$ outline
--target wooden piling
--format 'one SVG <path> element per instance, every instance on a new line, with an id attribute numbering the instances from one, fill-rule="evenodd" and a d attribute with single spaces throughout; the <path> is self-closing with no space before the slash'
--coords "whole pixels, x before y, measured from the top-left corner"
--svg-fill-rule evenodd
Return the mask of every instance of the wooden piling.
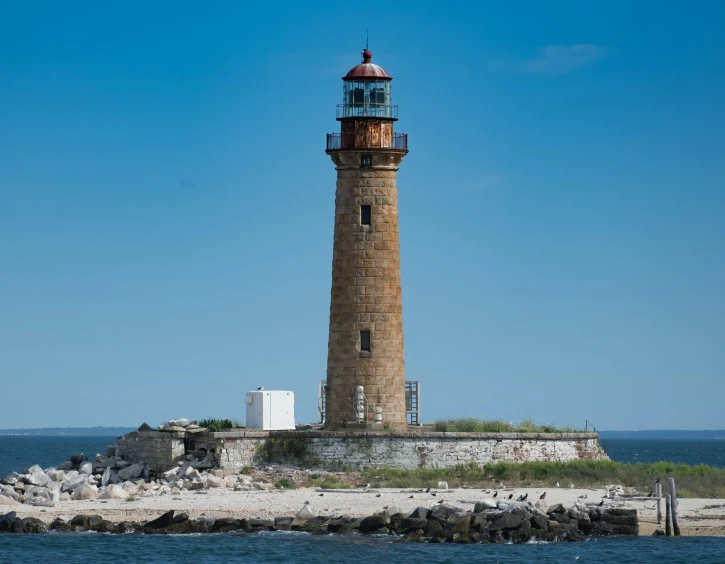
<path id="1" fill-rule="evenodd" d="M 671 523 L 671 497 L 669 493 L 666 498 L 666 505 L 665 528 L 665 536 L 672 536 Z"/>
<path id="2" fill-rule="evenodd" d="M 680 532 L 678 516 L 677 500 L 675 482 L 673 477 L 667 479 L 668 481 L 669 493 L 671 497 L 671 503 L 672 525 L 673 526 L 674 536 L 680 536 Z"/>
<path id="3" fill-rule="evenodd" d="M 661 484 L 656 481 L 653 485 L 653 495 L 655 495 L 657 499 L 657 523 L 662 525 L 662 491 Z"/>

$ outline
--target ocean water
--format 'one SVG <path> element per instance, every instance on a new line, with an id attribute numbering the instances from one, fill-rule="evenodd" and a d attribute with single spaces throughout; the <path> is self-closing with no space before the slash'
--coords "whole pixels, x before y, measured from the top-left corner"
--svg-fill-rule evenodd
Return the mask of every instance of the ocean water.
<path id="1" fill-rule="evenodd" d="M 605 450 L 612 460 L 631 463 L 640 462 L 655 462 L 664 460 L 676 463 L 682 463 L 691 465 L 702 464 L 718 467 L 725 467 L 725 440 L 650 439 L 617 439 L 602 440 Z"/>
<path id="2" fill-rule="evenodd" d="M 18 435 L 0 436 L 0 477 L 4 476 L 13 471 L 19 472 L 35 464 L 39 464 L 42 468 L 55 467 L 72 455 L 82 453 L 87 455 L 91 461 L 97 453 L 103 454 L 107 445 L 114 444 L 116 436 L 92 436 L 88 437 L 78 436 L 52 436 Z"/>
<path id="3" fill-rule="evenodd" d="M 58 562 L 102 562 L 106 564 L 131 562 L 149 564 L 205 562 L 224 563 L 333 563 L 380 564 L 390 562 L 401 564 L 427 562 L 458 564 L 473 563 L 510 564 L 599 563 L 606 562 L 647 564 L 652 563 L 662 564 L 675 563 L 722 564 L 725 560 L 725 539 L 700 537 L 612 539 L 593 539 L 580 543 L 529 544 L 523 545 L 441 545 L 397 543 L 389 536 L 364 537 L 359 535 L 314 536 L 304 533 L 274 533 L 179 536 L 160 536 L 92 534 L 0 535 L 0 564 L 31 564 Z"/>

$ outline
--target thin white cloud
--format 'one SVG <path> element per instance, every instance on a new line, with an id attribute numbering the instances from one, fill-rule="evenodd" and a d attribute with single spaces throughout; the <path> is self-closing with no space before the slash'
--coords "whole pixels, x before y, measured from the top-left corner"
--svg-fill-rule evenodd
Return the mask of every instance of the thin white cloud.
<path id="1" fill-rule="evenodd" d="M 541 48 L 538 54 L 533 58 L 521 60 L 516 60 L 501 58 L 493 60 L 491 66 L 493 70 L 504 72 L 538 75 L 555 75 L 571 73 L 591 63 L 606 53 L 606 48 L 598 45 L 588 44 L 578 44 L 574 45 L 551 45 Z"/>

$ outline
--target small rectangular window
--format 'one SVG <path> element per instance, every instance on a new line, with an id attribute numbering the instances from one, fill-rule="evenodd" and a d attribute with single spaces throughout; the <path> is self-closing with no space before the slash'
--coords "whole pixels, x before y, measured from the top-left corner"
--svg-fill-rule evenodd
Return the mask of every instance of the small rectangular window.
<path id="1" fill-rule="evenodd" d="M 362 225 L 371 225 L 371 205 L 362 205 L 360 208 L 360 220 Z"/>
<path id="2" fill-rule="evenodd" d="M 370 331 L 360 331 L 360 343 L 361 351 L 371 351 L 371 335 Z"/>
<path id="3" fill-rule="evenodd" d="M 371 155 L 362 155 L 362 166 L 371 166 Z"/>

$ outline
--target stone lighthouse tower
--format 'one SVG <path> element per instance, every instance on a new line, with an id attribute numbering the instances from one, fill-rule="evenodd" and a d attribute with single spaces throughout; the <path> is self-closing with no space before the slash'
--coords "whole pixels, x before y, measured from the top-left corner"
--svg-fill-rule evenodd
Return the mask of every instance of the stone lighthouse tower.
<path id="1" fill-rule="evenodd" d="M 365 428 L 381 414 L 383 425 L 398 430 L 407 430 L 398 219 L 397 169 L 407 151 L 407 135 L 394 133 L 394 124 L 397 120 L 397 106 L 391 103 L 391 77 L 379 66 L 371 62 L 372 55 L 367 49 L 362 53 L 363 61 L 351 69 L 343 79 L 343 103 L 337 106 L 337 119 L 340 123 L 340 133 L 328 134 L 326 152 L 333 160 L 337 170 L 331 299 L 326 390 L 326 428 Z M 365 395 L 363 404 L 361 400 L 359 385 Z"/>

